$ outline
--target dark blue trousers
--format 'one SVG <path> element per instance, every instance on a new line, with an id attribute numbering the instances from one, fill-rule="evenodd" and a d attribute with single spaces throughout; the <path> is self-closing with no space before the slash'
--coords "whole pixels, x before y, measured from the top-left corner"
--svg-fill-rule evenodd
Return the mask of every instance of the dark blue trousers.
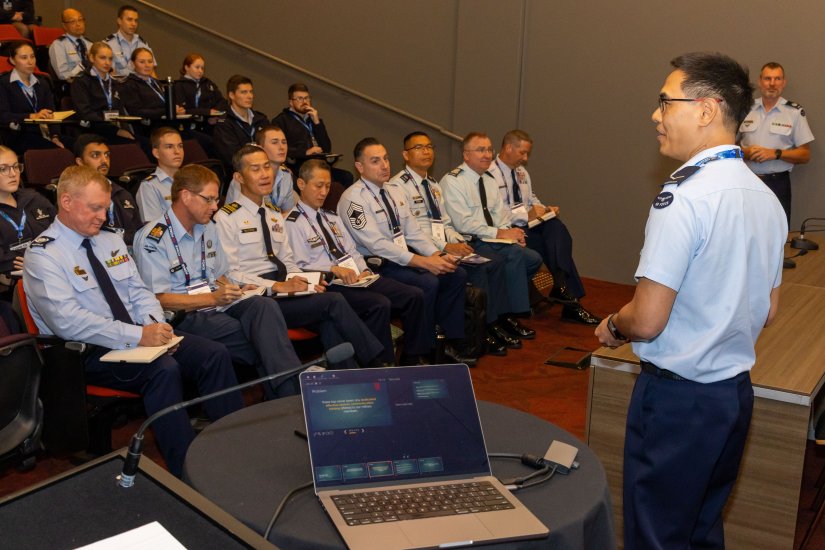
<path id="1" fill-rule="evenodd" d="M 254 366 L 261 377 L 295 368 L 301 364 L 288 337 L 287 326 L 278 304 L 267 298 L 255 296 L 236 304 L 224 312 L 211 311 L 203 312 L 190 312 L 178 326 L 181 330 L 202 336 L 221 343 L 227 347 L 233 360 Z M 298 394 L 297 382 L 293 379 L 273 381 L 262 386 L 267 399 Z"/>
<path id="2" fill-rule="evenodd" d="M 526 229 L 527 238 L 526 242 L 528 247 L 539 253 L 545 264 L 555 279 L 563 278 L 561 282 L 566 284 L 570 294 L 577 298 L 581 298 L 585 293 L 584 288 L 573 259 L 572 244 L 572 237 L 564 223 L 559 218 L 553 218 L 531 229 Z"/>
<path id="3" fill-rule="evenodd" d="M 508 291 L 505 266 L 505 260 L 497 254 L 489 253 L 483 255 L 490 259 L 488 263 L 476 265 L 461 265 L 468 272 L 468 280 L 472 285 L 485 291 L 487 299 L 486 316 L 486 323 L 490 324 L 498 320 L 501 315 L 512 313 L 511 307 L 508 297 Z"/>
<path id="4" fill-rule="evenodd" d="M 424 295 L 426 330 L 428 334 L 429 352 L 435 345 L 435 327 L 436 323 L 443 329 L 448 339 L 461 339 L 465 338 L 464 324 L 465 286 L 467 279 L 467 273 L 460 266 L 455 272 L 437 276 L 425 270 L 403 266 L 387 260 L 381 271 L 381 275 L 394 279 L 402 283 L 420 288 Z"/>
<path id="5" fill-rule="evenodd" d="M 498 292 L 506 293 L 508 305 L 507 312 L 512 313 L 525 313 L 530 311 L 529 293 L 528 285 L 533 276 L 542 265 L 542 257 L 532 249 L 515 244 L 486 243 L 480 240 L 475 240 L 471 243 L 476 252 L 484 256 L 499 259 L 503 262 L 505 271 L 506 283 Z"/>
<path id="6" fill-rule="evenodd" d="M 391 332 L 389 323 L 391 312 L 400 317 L 404 331 L 404 347 L 407 354 L 422 355 L 430 351 L 430 340 L 425 324 L 425 316 L 424 293 L 420 288 L 402 283 L 394 279 L 382 276 L 371 284 L 368 288 L 354 288 L 331 284 L 327 291 L 340 293 L 372 332 L 384 346 L 384 350 L 380 357 L 383 362 L 396 362 L 393 352 Z"/>
<path id="7" fill-rule="evenodd" d="M 142 395 L 147 417 L 166 407 L 183 401 L 182 379 L 193 380 L 202 396 L 237 384 L 229 351 L 221 344 L 198 336 L 177 331 L 184 338 L 175 354 L 162 356 L 148 364 L 100 362 L 100 357 L 110 350 L 100 348 L 91 353 L 85 360 L 86 380 L 90 384 L 138 393 Z M 165 415 L 156 420 L 152 426 L 158 445 L 170 471 L 177 477 L 181 476 L 186 452 L 195 435 L 185 409 Z M 241 392 L 233 392 L 226 395 L 207 401 L 203 405 L 210 419 L 216 420 L 243 407 Z"/>
<path id="8" fill-rule="evenodd" d="M 624 541 L 626 550 L 671 549 L 724 549 L 722 511 L 735 482 L 749 427 L 753 405 L 753 392 L 748 372 L 727 380 L 707 384 L 666 379 L 642 372 L 636 382 L 628 411 L 625 446 L 623 502 L 624 514 Z"/>

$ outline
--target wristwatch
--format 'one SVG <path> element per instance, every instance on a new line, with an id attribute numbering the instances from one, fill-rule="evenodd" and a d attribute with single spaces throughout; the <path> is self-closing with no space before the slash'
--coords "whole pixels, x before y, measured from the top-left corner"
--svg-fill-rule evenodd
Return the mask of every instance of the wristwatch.
<path id="1" fill-rule="evenodd" d="M 780 149 L 776 149 L 775 152 L 775 157 L 776 159 L 780 159 L 782 154 L 782 150 Z"/>
<path id="2" fill-rule="evenodd" d="M 617 314 L 615 313 L 609 316 L 607 320 L 607 327 L 612 337 L 617 340 L 623 340 L 625 341 L 629 339 L 621 333 L 617 328 L 613 321 L 613 317 Z"/>

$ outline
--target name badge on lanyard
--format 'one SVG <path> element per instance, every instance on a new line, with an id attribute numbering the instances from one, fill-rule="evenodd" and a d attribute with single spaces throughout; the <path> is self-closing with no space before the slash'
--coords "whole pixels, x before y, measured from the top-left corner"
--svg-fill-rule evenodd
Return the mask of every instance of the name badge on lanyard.
<path id="1" fill-rule="evenodd" d="M 346 254 L 337 261 L 337 265 L 354 271 L 359 276 L 361 272 L 356 263 L 354 259 L 350 254 Z"/>
<path id="2" fill-rule="evenodd" d="M 4 0 L 3 5 L 3 10 L 6 11 L 11 11 L 13 8 L 12 2 L 8 0 Z"/>
<path id="3" fill-rule="evenodd" d="M 445 233 L 444 223 L 439 220 L 432 220 L 431 225 L 431 230 L 434 240 L 438 241 L 442 241 L 446 242 Z"/>
<path id="4" fill-rule="evenodd" d="M 13 252 L 21 250 L 26 249 L 28 248 L 31 241 L 31 239 L 25 239 L 27 240 L 22 240 L 20 241 L 16 244 L 9 246 L 9 252 Z"/>
<path id="5" fill-rule="evenodd" d="M 405 238 L 402 232 L 398 230 L 393 236 L 393 240 L 394 244 L 407 250 L 407 246 Z"/>

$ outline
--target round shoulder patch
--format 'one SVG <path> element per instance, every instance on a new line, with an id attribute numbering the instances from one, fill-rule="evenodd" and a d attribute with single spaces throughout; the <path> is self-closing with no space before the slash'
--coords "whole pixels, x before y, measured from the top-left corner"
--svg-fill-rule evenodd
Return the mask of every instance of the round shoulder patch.
<path id="1" fill-rule="evenodd" d="M 668 207 L 672 203 L 674 199 L 674 195 L 670 192 L 662 192 L 654 199 L 653 204 L 654 209 L 662 209 Z"/>

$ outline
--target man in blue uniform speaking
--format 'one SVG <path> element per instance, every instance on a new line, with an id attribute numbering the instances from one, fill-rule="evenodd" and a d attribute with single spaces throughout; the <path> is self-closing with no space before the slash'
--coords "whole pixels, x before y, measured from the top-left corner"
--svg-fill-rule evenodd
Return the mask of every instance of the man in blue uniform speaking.
<path id="1" fill-rule="evenodd" d="M 600 323 L 595 334 L 604 345 L 616 347 L 630 340 L 641 361 L 641 372 L 634 388 L 628 412 L 625 444 L 623 497 L 625 548 L 725 548 L 721 514 L 737 476 L 754 404 L 749 372 L 755 361 L 754 344 L 761 330 L 776 315 L 787 227 L 784 212 L 775 195 L 747 168 L 735 143 L 736 131 L 750 109 L 752 88 L 746 70 L 729 57 L 718 54 L 691 53 L 676 58 L 659 96 L 659 106 L 653 113 L 660 153 L 685 163 L 665 182 L 649 213 L 639 265 L 635 274 L 638 284 L 632 301 Z"/>

